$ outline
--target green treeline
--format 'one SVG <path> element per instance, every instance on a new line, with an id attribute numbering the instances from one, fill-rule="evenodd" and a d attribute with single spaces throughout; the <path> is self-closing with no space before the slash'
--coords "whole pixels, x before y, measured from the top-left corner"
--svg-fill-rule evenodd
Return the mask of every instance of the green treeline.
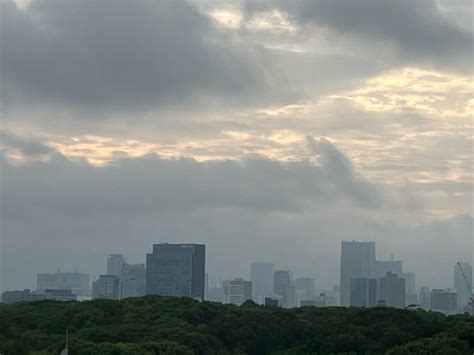
<path id="1" fill-rule="evenodd" d="M 435 312 L 400 310 L 385 308 L 321 308 L 307 307 L 289 310 L 264 308 L 248 301 L 241 307 L 209 302 L 201 302 L 186 298 L 148 296 L 117 301 L 103 300 L 76 302 L 44 301 L 0 306 L 0 354 L 59 354 L 64 346 L 66 329 L 69 329 L 69 354 L 311 354 L 472 354 L 474 347 L 474 318 L 460 315 L 447 317 Z"/>

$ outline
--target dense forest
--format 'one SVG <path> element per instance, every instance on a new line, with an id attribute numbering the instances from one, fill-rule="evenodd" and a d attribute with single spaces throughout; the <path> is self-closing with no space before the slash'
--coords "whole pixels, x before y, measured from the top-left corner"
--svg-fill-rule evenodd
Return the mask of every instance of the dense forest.
<path id="1" fill-rule="evenodd" d="M 331 307 L 325 308 L 305 307 L 291 310 L 266 308 L 248 301 L 240 307 L 210 302 L 201 302 L 186 298 L 148 296 L 117 301 L 109 300 L 98 300 L 79 302 L 44 301 L 9 305 L 0 304 L 0 354 L 59 354 L 64 346 L 67 328 L 69 335 L 69 354 L 291 354 L 472 354 L 474 347 L 474 318 L 460 315 L 447 317 L 439 313 L 416 310 L 399 310 L 387 308 L 347 308 Z"/>

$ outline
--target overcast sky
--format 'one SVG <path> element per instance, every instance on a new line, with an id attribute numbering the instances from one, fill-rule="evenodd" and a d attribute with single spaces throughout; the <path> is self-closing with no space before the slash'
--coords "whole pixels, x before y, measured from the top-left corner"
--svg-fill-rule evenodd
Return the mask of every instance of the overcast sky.
<path id="1" fill-rule="evenodd" d="M 379 260 L 393 256 L 404 261 L 404 271 L 416 272 L 417 286 L 452 287 L 453 265 L 460 260 L 472 262 L 473 256 L 473 35 L 473 6 L 471 0 L 302 0 L 246 1 L 4 0 L 0 4 L 1 94 L 1 260 L 3 289 L 35 288 L 36 273 L 79 270 L 96 275 L 105 272 L 106 258 L 109 253 L 123 253 L 130 262 L 143 262 L 155 242 L 198 242 L 207 244 L 207 264 L 210 280 L 249 276 L 250 262 L 268 260 L 298 276 L 315 276 L 317 287 L 331 287 L 339 281 L 340 240 L 375 240 Z"/>

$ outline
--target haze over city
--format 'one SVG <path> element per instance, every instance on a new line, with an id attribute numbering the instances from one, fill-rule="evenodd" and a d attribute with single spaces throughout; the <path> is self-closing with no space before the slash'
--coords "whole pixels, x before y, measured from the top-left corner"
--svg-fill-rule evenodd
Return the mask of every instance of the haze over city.
<path id="1" fill-rule="evenodd" d="M 314 277 L 317 287 L 326 290 L 339 283 L 341 240 L 375 241 L 378 260 L 401 259 L 405 270 L 416 273 L 417 284 L 435 288 L 453 288 L 453 266 L 459 261 L 473 263 L 472 46 L 472 2 L 443 0 L 353 1 L 100 1 L 78 0 L 71 1 L 7 0 L 1 3 L 1 211 L 0 291 L 35 288 L 37 273 L 81 271 L 96 276 L 105 272 L 105 262 L 109 254 L 124 254 L 131 263 L 143 263 L 154 243 L 205 243 L 208 280 L 249 279 L 251 262 L 270 262 L 297 275 Z"/>

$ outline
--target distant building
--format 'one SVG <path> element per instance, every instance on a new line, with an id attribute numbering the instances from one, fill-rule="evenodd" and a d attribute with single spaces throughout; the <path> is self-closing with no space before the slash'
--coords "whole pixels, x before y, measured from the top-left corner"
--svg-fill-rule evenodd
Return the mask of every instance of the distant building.
<path id="1" fill-rule="evenodd" d="M 199 244 L 174 244 L 162 243 L 153 245 L 153 252 L 146 255 L 146 293 L 173 296 L 183 296 L 204 299 L 205 267 L 205 245 Z"/>
<path id="2" fill-rule="evenodd" d="M 430 310 L 431 308 L 431 291 L 429 287 L 423 286 L 420 288 L 420 292 L 419 301 L 421 307 L 426 310 Z"/>
<path id="3" fill-rule="evenodd" d="M 23 289 L 25 290 L 6 291 L 2 293 L 2 302 L 5 303 L 11 303 L 26 302 L 37 301 L 46 299 L 46 294 L 42 293 L 31 292 L 29 289 Z"/>
<path id="4" fill-rule="evenodd" d="M 457 294 L 454 290 L 436 289 L 431 290 L 431 310 L 444 313 L 450 315 L 457 313 Z"/>
<path id="5" fill-rule="evenodd" d="M 277 299 L 273 299 L 269 297 L 266 297 L 264 303 L 265 307 L 271 307 L 276 308 L 280 305 L 279 304 Z"/>
<path id="6" fill-rule="evenodd" d="M 273 263 L 263 262 L 255 262 L 251 264 L 251 275 L 253 299 L 257 304 L 264 304 L 265 298 L 273 296 L 274 282 L 274 277 L 275 267 Z"/>
<path id="7" fill-rule="evenodd" d="M 207 299 L 208 301 L 224 303 L 224 291 L 222 287 L 210 287 L 208 288 Z"/>
<path id="8" fill-rule="evenodd" d="M 71 290 L 73 294 L 78 295 L 76 296 L 90 297 L 91 293 L 90 280 L 89 274 L 76 272 L 58 272 L 54 273 L 41 273 L 37 274 L 37 291 L 43 291 L 47 289 L 54 290 L 52 289 L 63 290 Z"/>
<path id="9" fill-rule="evenodd" d="M 28 302 L 46 300 L 71 301 L 77 299 L 76 295 L 70 290 L 61 290 L 57 289 L 49 290 L 49 289 L 41 291 L 31 291 L 28 289 L 23 290 L 13 291 L 7 291 L 2 293 L 2 303 L 9 303 Z"/>
<path id="10" fill-rule="evenodd" d="M 313 278 L 309 277 L 299 277 L 294 280 L 294 285 L 297 293 L 302 290 L 299 300 L 301 301 L 308 300 L 314 300 L 315 284 L 315 282 Z"/>
<path id="11" fill-rule="evenodd" d="M 294 308 L 298 306 L 297 298 L 296 294 L 296 290 L 294 286 L 291 285 L 287 287 L 286 293 L 286 297 L 284 298 L 285 302 L 284 303 L 284 307 L 289 308 Z"/>
<path id="12" fill-rule="evenodd" d="M 388 260 L 386 261 L 376 261 L 375 266 L 374 273 L 371 275 L 375 278 L 378 279 L 382 278 L 386 276 L 389 271 L 393 274 L 402 275 L 403 273 L 402 261 L 398 260 Z"/>
<path id="13" fill-rule="evenodd" d="M 406 302 L 405 279 L 400 277 L 397 275 L 387 271 L 386 277 L 380 278 L 379 283 L 379 299 L 385 301 L 388 306 L 398 308 L 405 308 Z"/>
<path id="14" fill-rule="evenodd" d="M 146 294 L 146 273 L 145 264 L 130 264 L 124 263 L 122 269 L 120 277 L 120 298 L 137 297 L 142 296 Z"/>
<path id="15" fill-rule="evenodd" d="M 114 275 L 100 275 L 99 279 L 93 282 L 92 287 L 92 298 L 95 299 L 101 298 L 102 299 L 119 299 L 120 293 L 120 287 L 119 277 Z"/>
<path id="16" fill-rule="evenodd" d="M 122 270 L 123 266 L 125 263 L 125 259 L 123 255 L 121 254 L 110 254 L 107 260 L 107 275 L 113 275 L 119 277 L 120 277 Z"/>
<path id="17" fill-rule="evenodd" d="M 242 304 L 247 300 L 252 299 L 252 281 L 246 281 L 241 278 L 236 278 L 233 280 L 227 280 L 222 282 L 224 294 L 224 303 L 228 303 L 238 305 L 240 306 Z"/>
<path id="18" fill-rule="evenodd" d="M 305 300 L 300 302 L 300 307 L 305 307 L 309 306 L 316 307 L 324 307 L 326 306 L 325 302 L 324 302 L 320 300 Z"/>
<path id="19" fill-rule="evenodd" d="M 286 270 L 278 270 L 274 272 L 274 294 L 278 296 L 281 300 L 280 305 L 285 308 L 287 308 L 287 295 L 288 289 L 291 285 L 291 278 L 290 271 Z"/>
<path id="20" fill-rule="evenodd" d="M 340 304 L 343 306 L 349 306 L 351 303 L 351 279 L 369 279 L 374 274 L 376 265 L 375 254 L 375 243 L 373 242 L 342 241 L 341 248 L 340 281 Z"/>
<path id="21" fill-rule="evenodd" d="M 419 304 L 418 296 L 416 292 L 416 289 L 415 274 L 411 272 L 404 272 L 400 274 L 401 278 L 405 279 L 406 304 L 407 306 L 410 305 L 415 305 Z"/>
<path id="22" fill-rule="evenodd" d="M 463 312 L 465 307 L 469 305 L 472 295 L 472 287 L 473 283 L 472 274 L 472 267 L 469 263 L 463 262 L 459 262 L 454 265 L 454 287 L 457 292 L 457 307 L 459 312 Z"/>
<path id="23" fill-rule="evenodd" d="M 373 307 L 376 305 L 377 293 L 377 282 L 375 279 L 361 278 L 352 278 L 350 286 L 350 306 L 359 307 Z"/>

